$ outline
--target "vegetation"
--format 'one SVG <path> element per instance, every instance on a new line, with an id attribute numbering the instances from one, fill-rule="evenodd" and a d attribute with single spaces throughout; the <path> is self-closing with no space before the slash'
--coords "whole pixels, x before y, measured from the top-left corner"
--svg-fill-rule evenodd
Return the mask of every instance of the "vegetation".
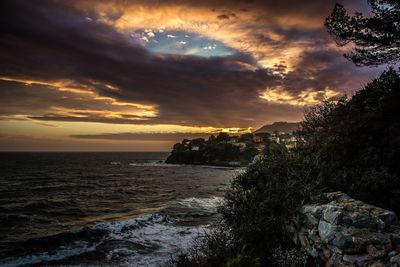
<path id="1" fill-rule="evenodd" d="M 256 155 L 263 149 L 259 146 L 258 150 L 256 145 L 265 144 L 265 142 L 254 142 L 254 135 L 251 133 L 244 134 L 240 136 L 230 136 L 226 133 L 221 132 L 216 137 L 212 135 L 206 140 L 201 138 L 190 140 L 186 139 L 181 142 L 174 145 L 171 155 L 167 158 L 166 163 L 185 164 L 193 164 L 222 165 L 235 166 L 246 165 L 252 161 L 255 155 Z M 266 138 L 262 140 L 268 141 L 268 139 Z"/>
<path id="2" fill-rule="evenodd" d="M 390 68 L 351 98 L 343 97 L 337 102 L 327 101 L 309 110 L 301 124 L 301 129 L 296 132 L 297 142 L 296 148 L 289 151 L 284 147 L 273 143 L 267 147 L 265 158 L 250 166 L 245 173 L 236 177 L 226 195 L 226 201 L 221 208 L 222 220 L 206 238 L 189 253 L 181 256 L 174 264 L 180 266 L 316 266 L 299 248 L 294 247 L 287 229 L 288 222 L 297 223 L 298 209 L 305 203 L 309 203 L 318 199 L 322 192 L 341 190 L 356 198 L 400 213 L 400 124 L 399 116 L 400 112 L 400 76 L 398 72 Z M 347 56 L 357 64 L 376 64 L 399 59 L 398 45 L 399 9 L 398 1 L 370 0 L 375 17 L 368 19 L 359 14 L 352 18 L 348 16 L 342 6 L 336 5 L 334 12 L 327 20 L 327 26 L 331 33 L 341 42 L 355 41 L 358 46 L 353 54 Z M 392 41 L 387 41 L 390 33 L 395 37 Z"/>
<path id="3" fill-rule="evenodd" d="M 305 120 L 301 124 L 301 130 L 298 134 L 298 153 L 302 157 L 317 164 L 319 178 L 324 186 L 332 190 L 339 190 L 347 193 L 353 197 L 400 213 L 400 168 L 399 164 L 400 154 L 400 122 L 398 114 L 400 114 L 400 76 L 393 69 L 389 69 L 378 78 L 361 90 L 350 99 L 343 97 L 337 103 L 327 102 L 314 108 L 305 116 Z"/>
<path id="4" fill-rule="evenodd" d="M 226 201 L 220 210 L 224 221 L 218 224 L 213 232 L 190 253 L 180 257 L 177 266 L 263 266 L 313 266 L 310 260 L 299 250 L 295 248 L 287 231 L 288 222 L 295 222 L 301 218 L 296 218 L 298 209 L 304 204 L 319 200 L 321 193 L 340 190 L 369 203 L 400 212 L 400 167 L 397 163 L 400 156 L 400 122 L 397 114 L 400 114 L 400 74 L 390 68 L 350 99 L 343 97 L 337 102 L 326 102 L 313 108 L 306 114 L 300 130 L 296 133 L 298 144 L 296 148 L 289 151 L 283 146 L 276 144 L 267 147 L 265 158 L 249 166 L 245 173 L 235 178 L 225 197 Z"/>
<path id="5" fill-rule="evenodd" d="M 356 13 L 354 17 L 349 15 L 343 5 L 337 3 L 332 13 L 327 19 L 325 24 L 330 34 L 334 36 L 338 45 L 343 46 L 351 43 L 355 43 L 355 49 L 350 53 L 344 56 L 351 60 L 357 65 L 377 65 L 385 63 L 394 63 L 400 59 L 400 2 L 397 0 L 369 0 L 373 15 L 372 17 L 366 17 L 361 13 Z"/>

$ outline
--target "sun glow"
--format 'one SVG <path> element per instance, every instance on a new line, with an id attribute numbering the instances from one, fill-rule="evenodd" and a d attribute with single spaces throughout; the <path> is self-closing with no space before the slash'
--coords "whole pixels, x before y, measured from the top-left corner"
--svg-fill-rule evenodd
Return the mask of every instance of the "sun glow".
<path id="1" fill-rule="evenodd" d="M 328 88 L 322 91 L 315 91 L 311 89 L 304 90 L 297 94 L 294 95 L 282 89 L 282 87 L 278 86 L 277 87 L 268 89 L 260 94 L 260 98 L 265 100 L 269 102 L 280 104 L 287 104 L 297 106 L 306 106 L 315 105 L 321 103 L 321 101 L 331 99 L 340 95 L 340 92 L 336 91 L 332 89 Z"/>
<path id="2" fill-rule="evenodd" d="M 0 80 L 20 83 L 26 85 L 38 85 L 47 87 L 58 91 L 71 93 L 73 97 L 77 99 L 77 101 L 82 100 L 87 100 L 100 102 L 104 108 L 102 110 L 84 109 L 79 110 L 60 107 L 52 107 L 53 111 L 61 112 L 63 114 L 74 114 L 79 117 L 84 117 L 84 115 L 78 115 L 79 112 L 84 113 L 101 115 L 105 117 L 114 118 L 123 117 L 123 115 L 129 115 L 137 117 L 143 117 L 142 119 L 158 116 L 158 112 L 157 105 L 150 105 L 128 102 L 123 102 L 111 97 L 100 96 L 96 91 L 96 86 L 103 86 L 111 90 L 117 91 L 118 88 L 109 84 L 102 84 L 98 82 L 92 82 L 93 87 L 78 85 L 74 82 L 69 80 L 52 81 L 29 80 L 7 77 L 0 77 Z M 124 110 L 114 111 L 112 106 L 124 108 Z"/>

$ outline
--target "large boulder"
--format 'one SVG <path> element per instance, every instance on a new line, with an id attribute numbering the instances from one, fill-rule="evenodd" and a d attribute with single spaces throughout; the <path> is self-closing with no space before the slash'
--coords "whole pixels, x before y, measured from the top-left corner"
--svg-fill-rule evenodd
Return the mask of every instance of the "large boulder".
<path id="1" fill-rule="evenodd" d="M 400 267 L 400 225 L 397 217 L 395 213 L 351 198 L 346 194 L 339 192 L 326 194 L 326 201 L 322 203 L 303 206 L 300 216 L 301 220 L 296 220 L 296 224 L 288 229 L 291 229 L 294 241 L 308 252 L 312 256 L 329 266 L 395 266 Z"/>

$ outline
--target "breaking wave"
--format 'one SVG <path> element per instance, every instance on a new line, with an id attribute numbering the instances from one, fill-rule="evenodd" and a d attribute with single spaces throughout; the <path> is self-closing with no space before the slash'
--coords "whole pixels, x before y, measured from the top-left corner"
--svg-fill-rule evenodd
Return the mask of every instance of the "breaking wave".
<path id="1" fill-rule="evenodd" d="M 207 230 L 208 224 L 217 213 L 217 208 L 222 202 L 222 197 L 214 197 L 207 198 L 187 198 L 171 201 L 164 209 L 154 213 L 127 220 L 101 223 L 93 226 L 66 232 L 51 236 L 26 241 L 19 247 L 32 249 L 27 253 L 14 253 L 22 255 L 7 258 L 0 260 L 0 266 L 8 267 L 32 265 L 49 266 L 67 265 L 72 266 L 97 266 L 101 265 L 136 266 L 160 266 L 170 260 L 171 256 L 184 251 L 191 246 L 196 237 L 204 234 Z"/>

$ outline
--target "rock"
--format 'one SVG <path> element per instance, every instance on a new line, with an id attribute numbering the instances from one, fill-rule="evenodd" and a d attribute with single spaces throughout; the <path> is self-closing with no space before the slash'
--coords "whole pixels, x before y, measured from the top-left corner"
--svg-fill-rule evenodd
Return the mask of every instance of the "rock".
<path id="1" fill-rule="evenodd" d="M 298 239 L 302 247 L 307 248 L 311 247 L 310 246 L 309 240 L 308 239 L 305 234 L 301 231 L 298 234 Z"/>
<path id="2" fill-rule="evenodd" d="M 328 249 L 324 249 L 323 252 L 324 257 L 326 258 L 330 258 L 332 254 L 330 250 Z"/>
<path id="3" fill-rule="evenodd" d="M 326 207 L 326 208 L 323 212 L 323 219 L 328 222 L 331 223 L 335 224 L 339 224 L 342 218 L 344 208 L 339 206 L 331 205 L 330 205 Z"/>
<path id="4" fill-rule="evenodd" d="M 390 258 L 390 262 L 391 266 L 396 267 L 400 267 L 400 255 L 396 255 L 396 256 Z"/>
<path id="5" fill-rule="evenodd" d="M 331 241 L 335 236 L 337 232 L 338 232 L 340 228 L 339 227 L 325 221 L 321 220 L 319 223 L 318 227 L 319 235 L 320 236 L 322 241 L 327 242 Z"/>
<path id="6" fill-rule="evenodd" d="M 351 255 L 345 254 L 343 257 L 343 261 L 355 264 L 362 265 L 369 259 L 369 255 L 368 254 L 358 255 Z"/>
<path id="7" fill-rule="evenodd" d="M 400 225 L 397 216 L 393 212 L 379 208 L 351 198 L 347 195 L 339 192 L 335 192 L 326 195 L 325 202 L 320 204 L 305 205 L 301 210 L 300 222 L 295 223 L 289 232 L 293 234 L 293 240 L 306 251 L 311 256 L 315 258 L 319 261 L 324 261 L 326 266 L 372 266 L 376 267 L 387 266 L 395 266 L 400 267 Z"/>
<path id="8" fill-rule="evenodd" d="M 368 244 L 367 251 L 369 256 L 373 258 L 379 258 L 384 256 L 385 254 L 385 250 L 378 250 L 374 245 L 370 244 L 369 246 Z"/>
<path id="9" fill-rule="evenodd" d="M 320 219 L 322 214 L 322 207 L 319 205 L 305 205 L 304 207 L 303 205 L 302 212 L 304 214 L 310 214 L 315 217 L 315 218 Z"/>
<path id="10" fill-rule="evenodd" d="M 390 211 L 386 211 L 376 215 L 377 217 L 378 218 L 383 222 L 385 227 L 387 227 L 391 225 L 397 224 L 398 220 L 398 219 L 395 213 Z"/>
<path id="11" fill-rule="evenodd" d="M 312 225 L 318 225 L 319 221 L 319 218 L 315 217 L 314 214 L 308 213 L 305 214 L 305 215 L 307 219 L 307 222 Z"/>
<path id="12" fill-rule="evenodd" d="M 344 234 L 340 232 L 336 234 L 335 237 L 332 242 L 333 245 L 343 250 L 344 249 L 352 246 L 353 244 L 352 237 Z"/>
<path id="13" fill-rule="evenodd" d="M 354 212 L 356 213 L 351 214 L 350 219 L 351 217 L 352 224 L 354 227 L 359 228 L 375 229 L 377 225 L 377 224 L 376 220 L 375 220 L 367 214 L 358 212 Z"/>
<path id="14" fill-rule="evenodd" d="M 369 266 L 372 267 L 385 267 L 388 265 L 386 265 L 382 262 L 380 261 L 378 261 L 373 263 Z"/>

